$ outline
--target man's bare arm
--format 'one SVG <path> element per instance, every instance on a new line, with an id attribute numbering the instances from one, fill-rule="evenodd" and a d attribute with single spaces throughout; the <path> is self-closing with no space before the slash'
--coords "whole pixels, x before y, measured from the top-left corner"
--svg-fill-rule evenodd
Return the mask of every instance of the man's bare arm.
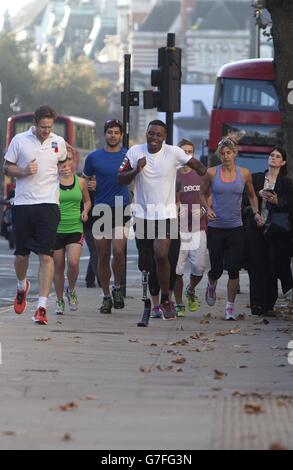
<path id="1" fill-rule="evenodd" d="M 7 161 L 7 160 L 4 162 L 3 169 L 5 175 L 7 176 L 19 178 L 19 177 L 23 177 L 31 175 L 36 174 L 38 170 L 38 166 L 34 158 L 34 160 L 29 163 L 25 168 L 21 168 L 19 167 L 15 164 Z"/>
<path id="2" fill-rule="evenodd" d="M 123 171 L 118 173 L 118 181 L 120 185 L 129 185 L 143 168 L 146 164 L 146 158 L 144 157 L 138 160 L 136 169 L 132 169 L 127 171 Z"/>
<path id="3" fill-rule="evenodd" d="M 197 175 L 203 176 L 206 174 L 207 170 L 207 169 L 200 161 L 195 159 L 196 158 L 192 158 L 185 164 L 194 170 L 199 174 Z"/>

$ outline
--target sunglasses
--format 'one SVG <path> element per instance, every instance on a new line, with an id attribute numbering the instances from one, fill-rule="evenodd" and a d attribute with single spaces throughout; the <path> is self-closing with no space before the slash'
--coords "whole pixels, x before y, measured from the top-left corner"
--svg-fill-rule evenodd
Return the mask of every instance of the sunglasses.
<path id="1" fill-rule="evenodd" d="M 115 124 L 120 127 L 120 126 L 122 127 L 123 125 L 121 121 L 117 119 L 109 119 L 111 120 L 107 120 L 105 123 L 105 127 L 108 126 L 110 125 L 108 124 L 112 124 L 116 125 Z"/>

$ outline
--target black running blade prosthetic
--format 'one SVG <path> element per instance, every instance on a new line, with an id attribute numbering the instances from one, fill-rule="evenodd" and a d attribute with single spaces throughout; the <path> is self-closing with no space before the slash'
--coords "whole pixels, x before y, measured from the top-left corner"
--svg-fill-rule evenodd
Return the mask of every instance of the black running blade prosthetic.
<path id="1" fill-rule="evenodd" d="M 147 299 L 143 302 L 145 302 L 145 305 L 143 315 L 141 321 L 137 323 L 137 326 L 140 327 L 147 327 L 149 322 L 150 315 L 151 309 L 151 303 L 150 299 Z"/>

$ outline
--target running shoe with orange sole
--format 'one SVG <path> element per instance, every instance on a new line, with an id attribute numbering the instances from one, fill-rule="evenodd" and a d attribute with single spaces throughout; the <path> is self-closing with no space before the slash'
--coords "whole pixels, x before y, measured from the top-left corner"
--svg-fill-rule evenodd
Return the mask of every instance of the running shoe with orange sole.
<path id="1" fill-rule="evenodd" d="M 27 304 L 27 296 L 30 289 L 30 283 L 27 279 L 26 282 L 26 288 L 24 291 L 18 290 L 16 296 L 14 300 L 14 309 L 16 314 L 21 314 L 25 311 Z"/>
<path id="2" fill-rule="evenodd" d="M 46 315 L 46 309 L 42 307 L 39 307 L 36 311 L 33 317 L 32 316 L 32 321 L 34 321 L 36 323 L 43 325 L 47 325 L 48 323 L 48 321 Z"/>

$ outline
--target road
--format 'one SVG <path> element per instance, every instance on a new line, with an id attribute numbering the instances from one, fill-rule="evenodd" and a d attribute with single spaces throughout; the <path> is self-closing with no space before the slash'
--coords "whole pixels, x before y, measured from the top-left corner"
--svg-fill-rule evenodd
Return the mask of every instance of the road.
<path id="1" fill-rule="evenodd" d="M 11 305 L 15 295 L 16 283 L 13 263 L 14 259 L 13 250 L 9 250 L 8 243 L 4 238 L 0 237 L 0 308 Z M 137 252 L 134 241 L 128 241 L 127 264 L 127 285 L 133 287 L 141 285 L 140 282 L 140 274 L 137 269 Z M 34 301 L 37 296 L 37 283 L 38 267 L 39 265 L 37 255 L 31 254 L 30 265 L 28 273 L 28 277 L 31 283 L 31 287 L 29 296 L 29 300 Z M 78 281 L 78 286 L 84 286 L 84 280 L 89 257 L 89 254 L 86 245 L 84 245 L 80 265 L 80 273 Z"/>

